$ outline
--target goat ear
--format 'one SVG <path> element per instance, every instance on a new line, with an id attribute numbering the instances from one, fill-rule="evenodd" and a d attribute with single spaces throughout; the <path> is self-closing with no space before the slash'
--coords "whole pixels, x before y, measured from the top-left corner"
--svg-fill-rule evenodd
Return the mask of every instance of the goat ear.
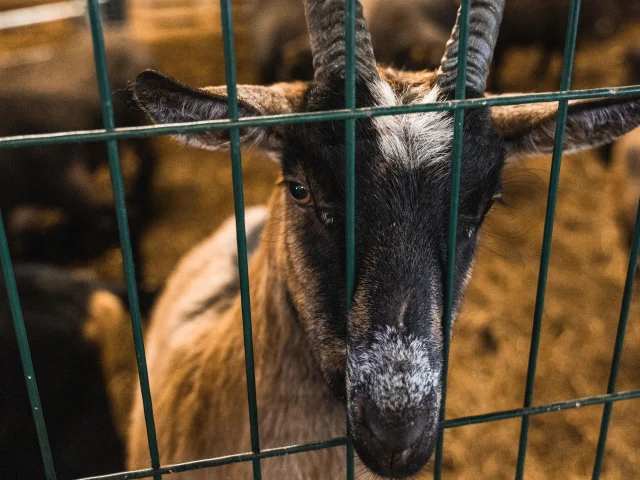
<path id="1" fill-rule="evenodd" d="M 623 97 L 595 100 L 580 100 L 569 103 L 563 150 L 566 154 L 607 144 L 640 125 L 640 98 L 636 97 Z M 556 126 L 557 110 L 557 103 L 546 103 L 542 104 L 526 104 L 495 107 L 491 108 L 493 127 L 503 137 L 507 146 L 508 156 L 522 156 L 552 153 Z"/>
<path id="2" fill-rule="evenodd" d="M 166 76 L 148 69 L 137 76 L 134 88 L 135 100 L 154 122 L 160 124 L 227 119 L 228 111 L 226 87 L 208 87 L 201 89 L 194 89 Z M 298 112 L 307 85 L 301 82 L 277 84 L 270 86 L 237 85 L 239 117 L 245 117 Z M 278 156 L 282 147 L 282 127 L 252 127 L 239 130 L 242 144 L 256 147 Z M 185 143 L 209 150 L 229 149 L 229 132 L 225 130 L 213 131 L 181 134 L 176 137 Z"/>

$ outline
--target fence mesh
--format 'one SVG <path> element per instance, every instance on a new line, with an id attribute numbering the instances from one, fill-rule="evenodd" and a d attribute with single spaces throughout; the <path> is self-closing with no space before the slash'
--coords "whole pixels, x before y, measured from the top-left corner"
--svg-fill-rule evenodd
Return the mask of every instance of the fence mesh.
<path id="1" fill-rule="evenodd" d="M 347 301 L 349 307 L 354 288 L 355 222 L 355 123 L 358 118 L 447 110 L 454 111 L 454 145 L 444 312 L 444 375 L 439 432 L 433 478 L 442 477 L 443 440 L 445 429 L 512 418 L 522 418 L 515 479 L 523 478 L 530 416 L 592 405 L 605 404 L 592 475 L 594 480 L 600 477 L 613 401 L 640 398 L 640 389 L 616 393 L 616 383 L 640 250 L 640 201 L 632 242 L 609 380 L 606 394 L 536 406 L 532 406 L 535 375 L 562 155 L 562 148 L 569 100 L 622 96 L 640 93 L 640 86 L 578 90 L 570 89 L 581 0 L 571 0 L 560 89 L 554 92 L 466 100 L 464 96 L 467 60 L 470 0 L 463 0 L 461 7 L 460 48 L 455 101 L 391 107 L 355 108 L 355 0 L 346 0 L 346 53 L 345 106 L 343 110 L 268 116 L 239 119 L 236 89 L 236 66 L 234 50 L 231 0 L 220 0 L 228 97 L 228 120 L 222 120 L 141 127 L 115 128 L 98 0 L 87 0 L 104 127 L 100 130 L 68 132 L 0 138 L 0 149 L 53 144 L 101 141 L 106 143 L 126 281 L 151 464 L 151 468 L 90 477 L 94 480 L 148 478 L 161 479 L 162 475 L 243 462 L 252 462 L 254 479 L 261 479 L 261 459 L 328 448 L 347 447 L 347 479 L 354 479 L 354 448 L 350 439 L 345 437 L 304 444 L 261 450 L 259 439 L 250 305 L 239 128 L 334 120 L 345 120 L 346 138 L 346 243 Z M 157 442 L 144 346 L 122 176 L 118 151 L 118 140 L 130 138 L 228 129 L 230 140 L 235 211 L 251 443 L 251 452 L 162 466 Z M 532 334 L 524 404 L 522 408 L 451 419 L 445 419 L 449 343 L 452 312 L 453 284 L 464 116 L 466 109 L 539 102 L 558 102 L 558 111 Z M 47 480 L 54 480 L 56 476 L 23 319 L 2 216 L 0 211 L 0 260 Z"/>

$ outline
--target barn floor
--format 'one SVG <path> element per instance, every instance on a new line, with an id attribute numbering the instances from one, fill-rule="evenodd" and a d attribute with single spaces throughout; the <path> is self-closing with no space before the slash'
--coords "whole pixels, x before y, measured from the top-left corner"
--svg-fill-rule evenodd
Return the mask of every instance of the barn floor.
<path id="1" fill-rule="evenodd" d="M 615 220 L 615 185 L 595 153 L 566 156 L 563 162 L 535 389 L 534 405 L 605 393 L 629 251 Z M 523 399 L 547 191 L 550 158 L 540 158 L 510 166 L 505 173 L 505 205 L 495 209 L 487 220 L 475 272 L 453 337 L 447 412 L 449 418 L 520 407 Z M 181 256 L 234 212 L 229 156 L 203 153 L 162 138 L 158 143 L 163 154 L 155 190 L 160 213 L 145 235 L 144 248 L 148 284 L 161 285 Z M 531 417 L 525 478 L 534 479 L 576 479 L 590 477 L 603 407 L 595 406 Z M 515 419 L 446 430 L 445 443 L 445 478 L 468 479 L 512 479 L 515 471 L 520 420 Z M 223 82 L 224 74 L 219 35 L 191 35 L 153 43 L 165 72 L 200 85 Z M 640 478 L 640 401 L 624 401 L 615 404 L 602 477 L 608 480 Z M 614 86 L 625 83 L 622 55 L 626 46 L 640 42 L 640 27 L 630 27 L 612 41 L 584 47 L 577 55 L 573 88 Z M 554 58 L 549 79 L 535 83 L 530 75 L 536 52 L 523 50 L 511 53 L 503 77 L 509 90 L 542 91 L 556 88 L 561 57 Z M 640 388 L 640 296 L 635 292 L 617 389 Z M 247 152 L 243 157 L 246 205 L 262 203 L 268 198 L 278 172 L 269 160 Z M 73 29 L 54 27 L 48 31 L 38 28 L 0 35 L 0 53 L 6 55 L 35 41 L 48 41 L 53 34 L 64 41 Z M 120 253 L 115 249 L 92 264 L 105 277 L 121 277 Z M 252 79 L 247 56 L 239 58 L 241 82 Z"/>

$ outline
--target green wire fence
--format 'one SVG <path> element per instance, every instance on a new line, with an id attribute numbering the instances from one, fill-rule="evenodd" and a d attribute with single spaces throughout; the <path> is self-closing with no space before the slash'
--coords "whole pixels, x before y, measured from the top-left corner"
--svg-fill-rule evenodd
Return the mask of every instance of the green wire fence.
<path id="1" fill-rule="evenodd" d="M 551 170 L 540 263 L 529 360 L 525 392 L 524 407 L 530 407 L 533 399 L 535 375 L 541 331 L 548 270 L 560 172 L 565 128 L 568 110 L 568 101 L 564 99 L 559 101 Z M 577 35 L 580 0 L 570 0 L 570 13 L 565 46 L 560 89 L 565 91 L 570 89 L 573 60 Z M 524 474 L 525 458 L 526 453 L 529 422 L 529 415 L 523 415 L 522 420 L 516 471 L 516 480 L 521 480 Z"/>
<path id="2" fill-rule="evenodd" d="M 109 164 L 131 315 L 140 386 L 143 400 L 151 468 L 96 476 L 92 480 L 119 480 L 152 477 L 157 480 L 163 475 L 242 462 L 252 462 L 254 479 L 261 479 L 261 459 L 328 448 L 347 447 L 347 479 L 354 479 L 354 448 L 349 436 L 311 443 L 261 450 L 259 439 L 251 319 L 239 129 L 251 126 L 268 126 L 317 121 L 344 120 L 346 137 L 346 235 L 347 307 L 350 303 L 354 288 L 355 240 L 355 119 L 376 116 L 450 110 L 454 111 L 454 139 L 444 318 L 444 356 L 442 401 L 440 415 L 441 422 L 436 452 L 434 478 L 442 477 L 443 441 L 444 429 L 520 417 L 522 422 L 515 479 L 523 478 L 530 416 L 598 404 L 604 407 L 592 478 L 597 480 L 600 476 L 613 402 L 640 398 L 640 389 L 616 393 L 616 383 L 640 250 L 640 200 L 632 243 L 609 380 L 606 394 L 532 407 L 534 384 L 561 162 L 563 141 L 569 100 L 621 96 L 640 93 L 640 86 L 581 90 L 570 90 L 580 5 L 580 0 L 571 0 L 560 90 L 555 92 L 465 100 L 465 88 L 470 0 L 463 0 L 461 7 L 460 52 L 455 100 L 430 104 L 355 109 L 355 0 L 346 0 L 346 50 L 345 109 L 332 111 L 269 116 L 239 119 L 236 86 L 236 65 L 234 51 L 231 0 L 220 0 L 221 7 L 229 118 L 225 120 L 124 128 L 115 128 L 98 0 L 88 0 L 88 11 L 94 48 L 94 57 L 102 108 L 104 129 L 0 138 L 0 149 L 78 142 L 105 141 L 108 148 Z M 146 361 L 118 147 L 118 139 L 229 129 L 230 139 L 243 326 L 251 442 L 251 452 L 162 466 L 158 449 Z M 536 102 L 559 102 L 539 275 L 524 403 L 522 408 L 446 420 L 446 393 L 458 208 L 463 129 L 465 109 Z M 0 211 L 0 260 L 47 480 L 54 480 L 56 476 L 25 329 L 2 216 Z"/>

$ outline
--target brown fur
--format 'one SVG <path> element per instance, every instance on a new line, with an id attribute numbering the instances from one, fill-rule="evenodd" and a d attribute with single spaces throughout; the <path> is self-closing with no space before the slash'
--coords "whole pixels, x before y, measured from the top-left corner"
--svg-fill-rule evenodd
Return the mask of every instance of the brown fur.
<path id="1" fill-rule="evenodd" d="M 89 298 L 87 310 L 87 319 L 83 328 L 83 335 L 89 341 L 99 346 L 100 363 L 105 380 L 112 413 L 119 436 L 124 442 L 126 439 L 134 389 L 137 387 L 136 378 L 136 363 L 131 326 L 128 313 L 125 307 L 117 296 L 106 290 L 98 290 Z"/>
<path id="2" fill-rule="evenodd" d="M 202 281 L 203 264 L 216 252 L 210 250 L 217 239 L 214 234 L 184 258 L 171 278 L 157 306 L 146 340 L 150 378 L 160 454 L 164 464 L 250 451 L 249 430 L 240 299 L 236 298 L 230 309 L 219 315 L 213 308 L 186 322 L 178 299 L 190 288 Z M 277 240 L 261 243 L 250 262 L 250 269 L 255 365 L 261 447 L 270 448 L 321 439 L 328 439 L 345 434 L 345 412 L 343 406 L 333 399 L 311 356 L 304 337 L 288 299 L 292 286 L 285 257 L 285 235 L 283 222 L 268 222 L 262 237 Z M 338 478 L 344 466 L 344 448 L 338 448 L 263 461 L 263 473 L 266 478 Z M 149 461 L 141 398 L 138 394 L 135 401 L 129 437 L 129 468 L 148 467 Z M 239 464 L 211 470 L 185 473 L 177 478 L 249 478 L 251 464 Z M 270 203 L 270 219 L 283 216 L 283 192 L 276 191 Z"/>
<path id="3" fill-rule="evenodd" d="M 239 101 L 243 102 L 255 108 L 262 115 L 291 113 L 298 110 L 304 93 L 308 85 L 306 82 L 293 82 L 291 83 L 277 83 L 268 87 L 252 85 L 239 85 L 237 91 Z M 209 93 L 218 97 L 226 101 L 227 95 L 225 86 L 218 86 L 214 87 L 207 87 L 203 89 Z"/>
<path id="4" fill-rule="evenodd" d="M 510 105 L 506 106 L 492 107 L 492 116 L 494 127 L 501 135 L 509 137 L 516 136 L 531 129 L 532 125 L 538 125 L 547 119 L 555 115 L 557 111 L 557 102 L 550 102 L 548 103 L 524 104 Z"/>
<path id="5" fill-rule="evenodd" d="M 379 66 L 378 71 L 382 79 L 388 83 L 395 92 L 401 92 L 407 90 L 416 88 L 429 90 L 435 85 L 436 79 L 436 71 L 405 71 L 392 68 L 387 68 Z"/>

